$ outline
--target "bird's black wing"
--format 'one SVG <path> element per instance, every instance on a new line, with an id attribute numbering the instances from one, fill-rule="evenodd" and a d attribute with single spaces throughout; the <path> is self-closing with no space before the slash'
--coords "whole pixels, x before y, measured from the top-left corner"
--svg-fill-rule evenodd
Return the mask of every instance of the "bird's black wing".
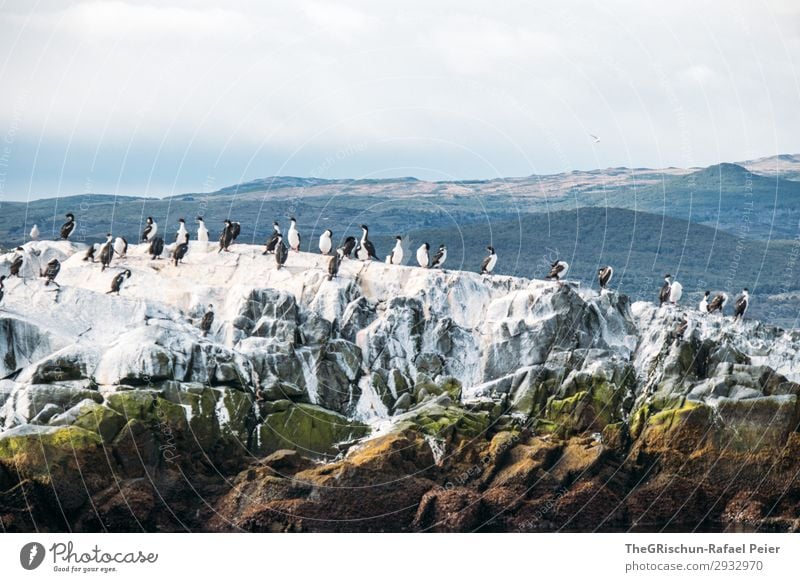
<path id="1" fill-rule="evenodd" d="M 74 227 L 74 221 L 70 221 L 63 224 L 60 230 L 60 235 L 62 239 L 68 238 L 72 231 Z"/>
<path id="2" fill-rule="evenodd" d="M 490 256 L 485 257 L 481 264 L 481 272 L 482 274 L 487 272 L 487 268 L 491 259 L 492 255 L 488 255 Z"/>
<path id="3" fill-rule="evenodd" d="M 232 241 L 237 239 L 241 231 L 241 227 L 240 223 L 236 222 L 232 224 L 231 235 L 231 239 Z"/>
<path id="4" fill-rule="evenodd" d="M 214 312 L 210 311 L 205 313 L 203 317 L 201 322 L 201 326 L 200 326 L 203 331 L 208 331 L 213 323 L 214 317 Z"/>
<path id="5" fill-rule="evenodd" d="M 276 231 L 268 240 L 266 244 L 266 251 L 268 252 L 272 252 L 274 251 L 278 241 L 278 235 Z"/>
<path id="6" fill-rule="evenodd" d="M 551 271 L 549 273 L 546 278 L 556 278 L 563 270 L 563 265 L 557 263 L 552 266 L 552 267 Z"/>
<path id="7" fill-rule="evenodd" d="M 148 240 L 148 236 L 152 230 L 152 225 L 148 225 L 144 230 L 142 234 L 142 241 L 144 241 Z"/>
<path id="8" fill-rule="evenodd" d="M 659 297 L 661 303 L 667 302 L 669 299 L 671 288 L 670 283 L 666 283 L 662 287 L 660 292 Z"/>
<path id="9" fill-rule="evenodd" d="M 368 253 L 370 258 L 377 259 L 377 256 L 375 248 L 372 242 L 368 240 L 364 242 L 364 246 Z"/>
<path id="10" fill-rule="evenodd" d="M 735 305 L 735 315 L 739 315 L 743 314 L 747 304 L 747 301 L 743 295 L 742 297 L 738 298 Z"/>
<path id="11" fill-rule="evenodd" d="M 431 265 L 434 266 L 438 265 L 444 255 L 443 251 L 439 250 L 434 256 L 432 262 L 431 260 Z"/>

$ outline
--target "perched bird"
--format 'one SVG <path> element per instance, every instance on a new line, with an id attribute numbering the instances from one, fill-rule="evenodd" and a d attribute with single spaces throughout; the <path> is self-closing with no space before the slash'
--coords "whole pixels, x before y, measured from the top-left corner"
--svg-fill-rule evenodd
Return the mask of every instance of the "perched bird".
<path id="1" fill-rule="evenodd" d="M 431 261 L 430 268 L 442 268 L 446 260 L 447 256 L 447 250 L 445 245 L 441 244 L 437 252 L 434 256 Z"/>
<path id="2" fill-rule="evenodd" d="M 684 339 L 684 336 L 688 328 L 689 323 L 685 314 L 684 314 L 682 318 L 676 325 L 673 329 L 670 335 L 672 336 L 671 339 L 676 342 Z"/>
<path id="3" fill-rule="evenodd" d="M 365 261 L 378 258 L 373 243 L 368 238 L 368 227 L 363 224 L 361 225 L 362 231 L 362 237 L 360 240 L 358 245 L 355 250 L 356 256 L 359 260 Z"/>
<path id="4" fill-rule="evenodd" d="M 266 246 L 265 251 L 261 254 L 266 255 L 275 252 L 275 247 L 281 234 L 281 230 L 278 222 L 273 222 L 273 231 L 271 235 L 266 242 Z"/>
<path id="5" fill-rule="evenodd" d="M 154 237 L 151 241 L 149 247 L 149 253 L 152 260 L 156 260 L 160 258 L 163 252 L 164 248 L 164 241 L 162 237 Z"/>
<path id="6" fill-rule="evenodd" d="M 426 268 L 430 265 L 429 252 L 430 245 L 426 242 L 419 247 L 416 252 L 416 258 L 418 263 L 421 267 Z"/>
<path id="7" fill-rule="evenodd" d="M 292 216 L 290 219 L 290 227 L 288 233 L 288 240 L 290 248 L 296 252 L 299 252 L 299 249 L 301 241 L 300 233 L 297 229 L 296 223 L 296 219 Z"/>
<path id="8" fill-rule="evenodd" d="M 683 289 L 681 283 L 675 281 L 671 284 L 669 298 L 670 303 L 676 305 L 682 297 L 682 293 Z"/>
<path id="9" fill-rule="evenodd" d="M 213 305 L 209 303 L 208 308 L 201 321 L 200 328 L 205 338 L 210 330 L 214 320 L 215 315 Z"/>
<path id="10" fill-rule="evenodd" d="M 396 243 L 390 254 L 387 258 L 387 263 L 394 265 L 401 265 L 403 260 L 404 255 L 404 251 L 402 245 L 402 236 L 395 236 Z"/>
<path id="11" fill-rule="evenodd" d="M 672 278 L 670 274 L 665 274 L 664 279 L 664 283 L 661 288 L 659 294 L 659 301 L 661 305 L 670 301 L 671 285 Z"/>
<path id="12" fill-rule="evenodd" d="M 283 238 L 280 234 L 275 248 L 275 254 L 277 269 L 278 271 L 285 264 L 288 257 L 288 250 L 286 246 L 283 242 Z"/>
<path id="13" fill-rule="evenodd" d="M 95 244 L 91 244 L 88 248 L 82 260 L 87 261 L 91 260 L 93 264 L 95 261 L 95 255 L 99 247 Z"/>
<path id="14" fill-rule="evenodd" d="M 196 219 L 198 226 L 197 238 L 199 242 L 205 243 L 209 242 L 209 234 L 208 230 L 205 225 L 204 219 L 198 216 Z"/>
<path id="15" fill-rule="evenodd" d="M 219 248 L 218 252 L 224 251 L 228 252 L 228 248 L 233 241 L 233 223 L 228 219 L 224 219 L 224 227 L 219 239 Z"/>
<path id="16" fill-rule="evenodd" d="M 131 274 L 131 270 L 126 270 L 116 275 L 112 281 L 112 285 L 110 290 L 105 294 L 110 294 L 115 293 L 119 296 L 124 280 L 130 278 Z"/>
<path id="17" fill-rule="evenodd" d="M 158 226 L 152 217 L 148 216 L 146 220 L 147 224 L 142 234 L 141 241 L 143 242 L 152 241 L 156 234 L 158 230 Z"/>
<path id="18" fill-rule="evenodd" d="M 328 255 L 331 250 L 333 245 L 332 240 L 332 230 L 327 229 L 320 235 L 319 240 L 319 249 L 322 255 Z"/>
<path id="19" fill-rule="evenodd" d="M 343 250 L 340 248 L 329 258 L 328 263 L 328 280 L 330 281 L 337 276 L 343 253 Z"/>
<path id="20" fill-rule="evenodd" d="M 4 288 L 4 282 L 6 278 L 6 276 L 4 275 L 0 275 L 0 302 L 1 304 L 5 293 Z"/>
<path id="21" fill-rule="evenodd" d="M 356 246 L 357 242 L 354 236 L 348 236 L 343 244 L 339 249 L 342 250 L 342 258 L 351 258 L 351 255 Z"/>
<path id="22" fill-rule="evenodd" d="M 606 266 L 599 269 L 598 272 L 598 279 L 601 290 L 605 290 L 613 277 L 614 272 L 612 266 Z"/>
<path id="23" fill-rule="evenodd" d="M 175 243 L 179 243 L 177 242 L 184 240 L 185 237 L 188 242 L 188 231 L 187 231 L 184 218 L 179 218 L 179 227 L 176 233 Z"/>
<path id="24" fill-rule="evenodd" d="M 566 261 L 560 260 L 554 261 L 551 266 L 551 270 L 545 278 L 548 279 L 553 279 L 559 281 L 563 279 L 566 275 L 569 269 L 569 265 Z"/>
<path id="25" fill-rule="evenodd" d="M 66 240 L 71 236 L 74 231 L 76 227 L 76 224 L 73 213 L 67 213 L 65 216 L 67 220 L 61 227 L 60 231 L 60 235 L 61 239 Z"/>
<path id="26" fill-rule="evenodd" d="M 188 251 L 189 245 L 189 236 L 188 232 L 184 232 L 184 238 L 182 243 L 177 244 L 173 252 L 174 265 L 177 266 L 183 259 Z"/>
<path id="27" fill-rule="evenodd" d="M 712 313 L 716 311 L 720 311 L 720 314 L 724 315 L 724 308 L 727 303 L 728 299 L 727 294 L 723 293 L 719 293 L 708 303 L 706 309 L 708 313 Z"/>
<path id="28" fill-rule="evenodd" d="M 22 247 L 17 247 L 14 254 L 10 268 L 10 276 L 21 278 L 20 274 L 24 263 L 24 258 L 25 252 Z"/>
<path id="29" fill-rule="evenodd" d="M 101 272 L 105 270 L 111 263 L 113 257 L 114 249 L 113 242 L 112 244 L 113 237 L 111 233 L 108 233 L 106 243 L 101 247 L 100 254 L 100 260 L 102 267 Z"/>
<path id="30" fill-rule="evenodd" d="M 734 310 L 734 315 L 736 320 L 743 318 L 749 306 L 749 292 L 747 288 L 744 288 L 740 297 L 736 300 Z"/>
<path id="31" fill-rule="evenodd" d="M 123 259 L 126 255 L 128 247 L 128 241 L 123 237 L 117 237 L 114 242 L 114 252 Z"/>
<path id="32" fill-rule="evenodd" d="M 36 241 L 39 239 L 40 233 L 38 226 L 34 224 L 29 234 L 31 240 Z"/>
<path id="33" fill-rule="evenodd" d="M 40 272 L 40 277 L 45 278 L 45 286 L 49 286 L 50 283 L 52 283 L 58 287 L 60 287 L 55 281 L 55 279 L 59 273 L 61 268 L 61 264 L 57 259 L 53 258 L 47 264 L 47 268 Z"/>
<path id="34" fill-rule="evenodd" d="M 702 313 L 706 313 L 710 310 L 708 308 L 709 302 L 710 291 L 706 290 L 703 297 L 699 303 L 698 308 Z"/>
<path id="35" fill-rule="evenodd" d="M 489 255 L 484 258 L 481 265 L 481 274 L 491 274 L 496 264 L 497 260 L 497 256 L 494 247 L 490 246 L 485 247 L 489 251 Z"/>

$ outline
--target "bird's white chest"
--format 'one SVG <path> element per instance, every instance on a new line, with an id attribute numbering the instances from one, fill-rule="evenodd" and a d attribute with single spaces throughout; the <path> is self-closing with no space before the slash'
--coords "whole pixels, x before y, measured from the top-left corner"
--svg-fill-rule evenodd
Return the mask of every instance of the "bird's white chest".
<path id="1" fill-rule="evenodd" d="M 486 267 L 486 270 L 489 272 L 493 271 L 497 261 L 497 255 L 494 254 L 489 257 Z"/>
<path id="2" fill-rule="evenodd" d="M 288 238 L 289 242 L 292 247 L 297 247 L 299 244 L 299 233 L 295 227 L 291 226 L 288 232 Z"/>
<path id="3" fill-rule="evenodd" d="M 423 248 L 422 248 L 417 251 L 416 256 L 418 263 L 422 266 L 427 266 L 429 261 L 428 255 L 427 251 Z"/>
<path id="4" fill-rule="evenodd" d="M 332 242 L 330 237 L 325 233 L 320 236 L 319 243 L 319 249 L 323 254 L 327 254 L 331 250 L 332 246 Z"/>
<path id="5" fill-rule="evenodd" d="M 391 259 L 391 263 L 395 265 L 399 265 L 402 263 L 403 255 L 403 250 L 401 244 L 397 243 L 394 248 L 392 252 Z"/>

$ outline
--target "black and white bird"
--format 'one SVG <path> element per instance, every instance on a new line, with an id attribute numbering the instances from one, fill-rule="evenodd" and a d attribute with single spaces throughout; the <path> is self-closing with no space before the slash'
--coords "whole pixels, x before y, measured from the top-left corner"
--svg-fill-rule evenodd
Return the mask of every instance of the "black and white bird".
<path id="1" fill-rule="evenodd" d="M 275 251 L 275 255 L 277 270 L 280 270 L 283 265 L 285 264 L 288 257 L 288 250 L 286 246 L 283 242 L 283 238 L 282 235 L 279 235 L 278 240 L 276 244 Z"/>
<path id="2" fill-rule="evenodd" d="M 669 302 L 676 306 L 680 300 L 682 296 L 683 289 L 682 284 L 677 281 L 673 281 L 670 287 Z"/>
<path id="3" fill-rule="evenodd" d="M 497 255 L 493 246 L 487 246 L 486 249 L 490 253 L 483 260 L 481 266 L 481 275 L 487 275 L 492 273 L 494 269 L 497 262 Z"/>
<path id="4" fill-rule="evenodd" d="M 402 236 L 395 236 L 396 243 L 391 252 L 387 257 L 386 262 L 393 265 L 402 265 L 404 255 L 404 251 L 402 245 Z"/>
<path id="5" fill-rule="evenodd" d="M 196 219 L 198 226 L 197 238 L 199 242 L 205 243 L 209 242 L 209 233 L 203 218 L 198 216 Z"/>
<path id="6" fill-rule="evenodd" d="M 598 279 L 601 290 L 605 290 L 613 277 L 614 271 L 611 266 L 606 266 L 598 269 Z"/>
<path id="7" fill-rule="evenodd" d="M 266 246 L 265 251 L 261 254 L 266 255 L 275 252 L 275 248 L 279 239 L 281 236 L 281 230 L 278 222 L 273 222 L 273 231 L 271 235 L 266 242 Z"/>
<path id="8" fill-rule="evenodd" d="M 228 219 L 224 219 L 224 227 L 219 239 L 219 248 L 218 252 L 227 251 L 228 253 L 229 249 L 228 248 L 233 241 L 233 223 Z"/>
<path id="9" fill-rule="evenodd" d="M 370 260 L 378 258 L 373 244 L 368 237 L 368 229 L 367 225 L 363 224 L 361 226 L 362 232 L 362 236 L 357 246 L 355 251 L 357 259 L 364 261 Z"/>
<path id="10" fill-rule="evenodd" d="M 430 247 L 428 243 L 426 242 L 419 247 L 416 252 L 416 258 L 418 263 L 421 267 L 425 268 L 429 267 L 430 261 L 429 251 Z"/>
<path id="11" fill-rule="evenodd" d="M 16 277 L 21 278 L 21 272 L 24 264 L 25 258 L 25 252 L 23 247 L 17 247 L 13 256 L 10 268 L 9 274 Z"/>
<path id="12" fill-rule="evenodd" d="M 213 305 L 209 303 L 208 309 L 205 313 L 200 323 L 200 328 L 202 332 L 203 337 L 207 336 L 210 330 L 214 320 L 215 315 Z"/>
<path id="13" fill-rule="evenodd" d="M 61 227 L 60 232 L 60 237 L 64 240 L 68 240 L 73 233 L 76 227 L 76 224 L 74 216 L 72 213 L 67 213 L 65 216 L 67 220 Z"/>
<path id="14" fill-rule="evenodd" d="M 749 306 L 749 292 L 747 288 L 744 288 L 740 297 L 736 300 L 734 308 L 734 315 L 737 320 L 743 318 Z"/>
<path id="15" fill-rule="evenodd" d="M 296 252 L 299 252 L 301 241 L 301 237 L 299 232 L 297 228 L 297 222 L 295 218 L 291 216 L 290 221 L 290 227 L 287 236 L 288 242 L 291 249 Z"/>
<path id="16" fill-rule="evenodd" d="M 187 231 L 184 218 L 179 218 L 179 227 L 176 233 L 175 243 L 179 243 L 185 239 L 188 241 L 188 231 Z"/>
<path id="17" fill-rule="evenodd" d="M 672 282 L 672 278 L 670 274 L 665 274 L 664 279 L 664 283 L 661 288 L 659 294 L 659 300 L 660 306 L 670 301 L 671 288 Z"/>
<path id="18" fill-rule="evenodd" d="M 330 281 L 337 276 L 343 253 L 343 250 L 340 248 L 329 258 L 328 263 L 328 280 Z"/>
<path id="19" fill-rule="evenodd" d="M 29 234 L 30 238 L 32 241 L 36 241 L 39 239 L 40 233 L 38 226 L 34 224 Z"/>
<path id="20" fill-rule="evenodd" d="M 320 235 L 319 240 L 319 249 L 322 255 L 328 255 L 331 250 L 333 245 L 332 240 L 332 230 L 327 229 Z"/>
<path id="21" fill-rule="evenodd" d="M 121 258 L 125 258 L 127 253 L 128 245 L 127 240 L 123 237 L 117 237 L 114 241 L 114 252 Z"/>
<path id="22" fill-rule="evenodd" d="M 109 267 L 113 258 L 114 252 L 113 237 L 111 233 L 108 233 L 106 243 L 101 247 L 100 254 L 100 260 L 102 267 L 101 272 L 105 270 L 105 268 Z"/>
<path id="23" fill-rule="evenodd" d="M 152 260 L 160 259 L 164 249 L 164 241 L 162 237 L 154 237 L 150 243 L 148 252 Z"/>
<path id="24" fill-rule="evenodd" d="M 55 281 L 55 279 L 59 273 L 61 268 L 61 264 L 57 259 L 53 258 L 47 264 L 46 268 L 40 272 L 40 277 L 45 278 L 45 286 L 49 286 L 50 283 L 52 283 L 58 287 L 60 287 Z"/>
<path id="25" fill-rule="evenodd" d="M 723 293 L 718 293 L 707 305 L 706 309 L 708 313 L 713 313 L 716 311 L 720 311 L 720 314 L 724 315 L 724 308 L 727 303 L 728 299 L 727 294 Z"/>
<path id="26" fill-rule="evenodd" d="M 708 307 L 709 303 L 710 291 L 706 290 L 703 297 L 698 304 L 698 308 L 700 312 L 705 313 L 709 311 Z"/>
<path id="27" fill-rule="evenodd" d="M 339 248 L 342 252 L 342 258 L 346 258 L 350 259 L 353 251 L 357 244 L 356 238 L 352 236 L 348 236 L 343 244 Z"/>
<path id="28" fill-rule="evenodd" d="M 433 257 L 430 264 L 430 268 L 442 268 L 447 258 L 447 252 L 446 245 L 441 244 L 437 252 Z"/>
<path id="29" fill-rule="evenodd" d="M 551 266 L 551 270 L 545 278 L 558 281 L 562 280 L 566 275 L 569 269 L 569 265 L 566 261 L 558 260 L 553 262 Z"/>
<path id="30" fill-rule="evenodd" d="M 130 278 L 131 274 L 131 270 L 125 270 L 114 277 L 112 281 L 111 289 L 105 294 L 110 294 L 115 293 L 119 295 L 124 281 Z"/>
<path id="31" fill-rule="evenodd" d="M 4 286 L 4 281 L 6 280 L 6 276 L 4 275 L 0 275 L 0 302 L 1 304 L 5 293 Z"/>
<path id="32" fill-rule="evenodd" d="M 188 251 L 189 247 L 189 236 L 188 232 L 184 232 L 183 238 L 183 242 L 177 244 L 173 252 L 174 265 L 177 266 L 181 262 L 182 262 Z"/>
<path id="33" fill-rule="evenodd" d="M 141 241 L 144 242 L 152 241 L 156 234 L 158 230 L 158 226 L 152 217 L 148 216 L 146 220 L 146 226 L 142 234 Z"/>
<path id="34" fill-rule="evenodd" d="M 231 238 L 232 236 L 231 242 L 235 242 L 238 238 L 241 233 L 241 226 L 240 222 L 234 221 L 231 224 Z"/>
<path id="35" fill-rule="evenodd" d="M 95 257 L 96 253 L 99 248 L 98 244 L 93 244 L 88 247 L 86 252 L 82 260 L 85 261 L 91 261 L 93 264 L 95 261 Z"/>

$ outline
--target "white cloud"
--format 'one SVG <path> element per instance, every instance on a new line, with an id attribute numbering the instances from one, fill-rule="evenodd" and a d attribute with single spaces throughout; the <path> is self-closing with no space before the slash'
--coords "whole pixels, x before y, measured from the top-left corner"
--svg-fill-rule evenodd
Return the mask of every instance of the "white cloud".
<path id="1" fill-rule="evenodd" d="M 417 0 L 389 4 L 366 0 L 326 1 L 195 0 L 80 2 L 10 0 L 0 11 L 0 134 L 12 123 L 20 99 L 25 98 L 16 139 L 35 144 L 77 144 L 123 153 L 130 146 L 189 153 L 202 148 L 208 161 L 238 151 L 245 177 L 301 171 L 352 143 L 381 143 L 381 155 L 354 157 L 342 171 L 366 174 L 380 170 L 378 158 L 390 167 L 393 154 L 410 166 L 456 168 L 481 177 L 496 172 L 512 175 L 609 165 L 682 165 L 800 150 L 800 134 L 794 122 L 800 101 L 794 27 L 800 8 L 791 2 L 756 4 L 743 1 L 697 5 L 687 0 L 666 5 L 657 13 L 631 0 L 590 4 L 574 1 L 493 3 Z M 149 175 L 149 163 L 126 159 L 126 181 Z M 481 167 L 456 158 L 460 152 L 473 152 L 492 162 Z M 182 171 L 203 178 L 208 168 L 187 162 Z M 603 134 L 602 147 L 592 147 L 585 134 Z M 247 160 L 258 150 L 269 154 L 248 167 Z"/>

